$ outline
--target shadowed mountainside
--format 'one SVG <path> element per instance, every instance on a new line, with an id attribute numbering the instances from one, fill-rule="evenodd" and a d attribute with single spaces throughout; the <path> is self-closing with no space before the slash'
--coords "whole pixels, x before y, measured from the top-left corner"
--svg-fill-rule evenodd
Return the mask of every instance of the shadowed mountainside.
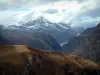
<path id="1" fill-rule="evenodd" d="M 7 40 L 3 35 L 3 28 L 4 28 L 1 24 L 0 26 L 0 45 L 3 44 L 7 44 L 8 41 Z"/>
<path id="2" fill-rule="evenodd" d="M 100 23 L 95 27 L 89 28 L 82 33 L 80 35 L 73 38 L 71 38 L 69 42 L 62 47 L 66 50 L 67 50 L 67 48 L 70 53 L 72 52 L 72 54 L 77 55 L 88 58 L 98 63 L 100 63 Z"/>
<path id="3" fill-rule="evenodd" d="M 0 44 L 2 45 L 6 44 L 4 45 L 28 45 L 32 47 L 33 48 L 47 50 L 51 50 L 62 51 L 62 49 L 60 45 L 52 36 L 41 32 L 37 32 L 32 30 L 26 30 L 12 29 L 5 29 L 1 30 L 0 42 L 1 40 Z"/>

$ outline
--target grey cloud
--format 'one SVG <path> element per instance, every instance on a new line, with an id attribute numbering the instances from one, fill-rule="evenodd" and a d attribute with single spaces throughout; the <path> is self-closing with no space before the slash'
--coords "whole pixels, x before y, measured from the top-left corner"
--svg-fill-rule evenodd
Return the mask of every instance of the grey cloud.
<path id="1" fill-rule="evenodd" d="M 56 9 L 49 9 L 42 12 L 43 13 L 55 14 L 58 13 L 58 10 Z"/>
<path id="2" fill-rule="evenodd" d="M 94 2 L 92 5 L 93 5 L 91 9 L 91 6 L 87 6 L 90 7 L 90 8 L 83 7 L 82 9 L 84 10 L 85 9 L 87 11 L 83 11 L 79 14 L 77 14 L 79 15 L 75 17 L 82 17 L 87 16 L 93 18 L 99 17 L 100 15 L 100 0 L 90 0 Z"/>
<path id="3" fill-rule="evenodd" d="M 59 1 L 61 0 L 6 0 L 8 1 L 4 0 L 1 0 L 0 3 L 0 10 L 11 9 L 11 8 L 15 8 L 28 7 L 32 7 L 38 5 L 47 4 L 51 2 Z"/>
<path id="4" fill-rule="evenodd" d="M 100 3 L 99 5 L 100 1 L 100 0 L 90 0 L 95 2 L 94 3 L 93 5 L 96 3 L 97 4 L 95 8 L 94 6 L 93 9 L 92 9 L 82 8 L 81 11 L 83 12 L 80 13 L 79 11 L 78 14 L 76 17 L 74 17 L 73 16 L 75 15 L 70 16 L 69 19 L 71 17 L 73 17 L 71 20 L 72 24 L 79 25 L 84 25 L 84 27 L 87 26 L 95 25 L 95 23 L 100 22 L 100 19 L 98 19 L 100 15 Z M 87 1 L 88 3 L 88 0 L 7 0 L 8 2 L 1 2 L 2 1 L 1 0 L 0 0 L 0 6 L 0 10 L 3 11 L 9 9 L 23 8 L 28 7 L 26 8 L 37 6 L 41 6 L 39 5 L 51 3 L 52 5 L 53 2 L 62 1 L 70 1 L 68 2 L 73 1 L 79 1 L 77 2 L 81 3 L 85 1 L 86 2 Z M 43 13 L 54 14 L 58 13 L 60 12 L 56 9 L 51 8 L 53 9 L 48 8 L 50 9 L 48 9 L 44 11 L 39 11 Z M 16 22 L 16 17 L 12 16 L 11 20 L 9 21 L 9 19 L 10 18 L 5 18 L 5 21 L 3 18 L 3 21 L 0 21 L 1 22 L 7 22 L 8 20 L 8 22 L 13 23 L 11 22 Z M 33 13 L 28 14 L 30 15 L 23 16 L 23 17 L 26 22 L 29 18 L 29 20 L 32 19 L 32 15 Z M 62 11 L 61 17 L 62 15 L 66 15 L 63 17 L 70 14 L 66 14 L 66 11 L 68 10 L 65 9 L 63 10 Z M 64 18 L 64 20 L 68 20 L 68 16 L 67 18 L 66 16 L 66 18 Z M 90 18 L 85 19 L 83 18 L 88 17 Z M 85 11 L 83 11 L 83 9 L 87 10 Z M 6 0 L 2 0 L 3 1 L 7 1 Z M 2 15 L 1 18 L 2 20 Z"/>
<path id="5" fill-rule="evenodd" d="M 7 9 L 7 5 L 3 4 L 4 3 L 0 3 L 0 11 L 6 10 Z"/>
<path id="6" fill-rule="evenodd" d="M 82 22 L 84 23 L 80 23 L 79 25 L 85 28 L 93 27 L 96 26 L 97 23 L 93 22 Z"/>
<path id="7" fill-rule="evenodd" d="M 0 0 L 0 10 L 10 9 L 11 8 L 15 8 L 28 7 L 32 7 L 38 5 L 46 4 L 55 2 L 60 1 L 66 1 L 64 0 L 6 0 L 8 1 L 4 0 Z M 65 0 L 68 1 L 76 1 L 81 2 L 85 0 Z"/>
<path id="8" fill-rule="evenodd" d="M 71 22 L 73 24 L 79 26 L 79 25 L 85 27 L 90 27 L 94 26 L 98 23 L 100 22 L 100 3 L 99 5 L 100 1 L 99 0 L 95 0 L 98 1 L 93 4 L 97 3 L 95 4 L 97 5 L 92 8 L 87 8 L 89 9 L 83 8 L 82 8 L 80 13 L 76 14 L 78 15 L 74 17 Z M 82 10 L 86 9 L 85 10 L 85 11 Z"/>
<path id="9" fill-rule="evenodd" d="M 85 27 L 85 28 L 89 27 L 93 27 L 94 26 L 98 23 L 100 23 L 100 16 L 94 18 L 89 16 L 83 16 L 79 17 L 76 18 L 76 16 L 71 22 L 72 25 Z"/>
<path id="10" fill-rule="evenodd" d="M 100 16 L 100 7 L 96 7 L 96 8 L 89 10 L 88 10 L 84 12 L 80 13 L 81 14 L 76 17 L 81 16 L 89 16 L 93 18 Z"/>
<path id="11" fill-rule="evenodd" d="M 33 17 L 31 16 L 35 13 L 33 12 L 32 12 L 24 16 L 23 15 L 23 20 L 21 21 L 26 22 L 27 22 L 31 20 L 32 20 Z"/>

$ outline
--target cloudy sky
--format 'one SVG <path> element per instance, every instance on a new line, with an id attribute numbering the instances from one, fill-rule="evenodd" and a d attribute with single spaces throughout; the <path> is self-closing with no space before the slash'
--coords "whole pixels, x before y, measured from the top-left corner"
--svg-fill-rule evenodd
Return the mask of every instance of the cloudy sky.
<path id="1" fill-rule="evenodd" d="M 53 22 L 65 22 L 70 24 L 74 26 L 91 26 L 96 24 L 100 22 L 100 0 L 0 0 L 0 24 L 7 25 L 15 24 L 19 22 L 26 22 L 36 18 L 40 16 L 45 16 L 43 17 Z"/>

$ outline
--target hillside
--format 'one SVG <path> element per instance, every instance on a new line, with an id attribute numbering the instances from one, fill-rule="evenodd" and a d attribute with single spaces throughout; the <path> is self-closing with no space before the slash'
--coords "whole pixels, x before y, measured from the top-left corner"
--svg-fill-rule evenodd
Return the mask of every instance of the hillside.
<path id="1" fill-rule="evenodd" d="M 67 50 L 71 52 L 70 53 L 72 52 L 72 54 L 77 55 L 88 58 L 98 63 L 100 63 L 100 59 L 99 61 L 100 57 L 100 23 L 95 27 L 89 28 L 82 33 L 78 36 L 71 38 L 69 42 L 62 47 L 67 51 Z"/>
<path id="2" fill-rule="evenodd" d="M 87 59 L 81 58 L 83 57 L 74 56 L 69 54 L 65 54 L 49 50 L 40 50 L 34 49 L 30 47 L 22 45 L 3 45 L 1 46 L 0 47 L 0 75 L 9 75 L 7 74 L 14 75 L 65 75 L 74 74 L 81 75 L 80 73 L 84 74 L 85 72 L 88 75 L 92 74 L 93 72 L 95 75 L 99 75 L 98 73 L 100 66 L 100 65 L 99 65 L 94 62 Z"/>
<path id="3" fill-rule="evenodd" d="M 0 46 L 0 68 L 1 68 L 11 71 L 13 70 L 13 72 L 16 71 L 20 71 L 20 69 L 22 69 L 24 65 L 25 61 L 27 61 L 29 57 L 31 54 L 31 53 L 27 48 L 27 47 L 21 45 L 17 45 L 16 47 L 16 45 L 12 46 L 8 45 L 8 46 L 1 45 L 3 46 Z M 11 68 L 11 66 L 12 66 L 12 67 Z M 16 67 L 16 68 L 15 69 L 15 67 Z"/>

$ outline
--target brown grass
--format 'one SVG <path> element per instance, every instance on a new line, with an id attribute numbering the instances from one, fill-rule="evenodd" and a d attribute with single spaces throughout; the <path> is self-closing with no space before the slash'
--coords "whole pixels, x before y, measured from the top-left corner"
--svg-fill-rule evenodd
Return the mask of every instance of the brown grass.
<path id="1" fill-rule="evenodd" d="M 47 60 L 49 60 L 49 61 L 54 63 L 59 66 L 66 65 L 64 64 L 69 64 L 73 66 L 73 67 L 82 68 L 92 69 L 96 69 L 100 68 L 100 66 L 94 62 L 87 59 L 85 59 L 81 57 L 75 56 L 68 54 L 61 53 L 53 51 L 47 50 L 48 51 L 44 50 L 39 50 L 31 48 L 27 46 L 21 45 L 12 45 L 14 46 L 8 45 L 4 45 L 6 46 L 0 46 L 0 68 L 7 69 L 9 69 L 11 65 L 16 68 L 12 68 L 14 69 L 12 70 L 16 69 L 15 70 L 17 69 L 18 71 L 22 69 L 26 60 L 28 60 L 31 55 L 34 54 L 39 54 L 44 58 Z"/>

